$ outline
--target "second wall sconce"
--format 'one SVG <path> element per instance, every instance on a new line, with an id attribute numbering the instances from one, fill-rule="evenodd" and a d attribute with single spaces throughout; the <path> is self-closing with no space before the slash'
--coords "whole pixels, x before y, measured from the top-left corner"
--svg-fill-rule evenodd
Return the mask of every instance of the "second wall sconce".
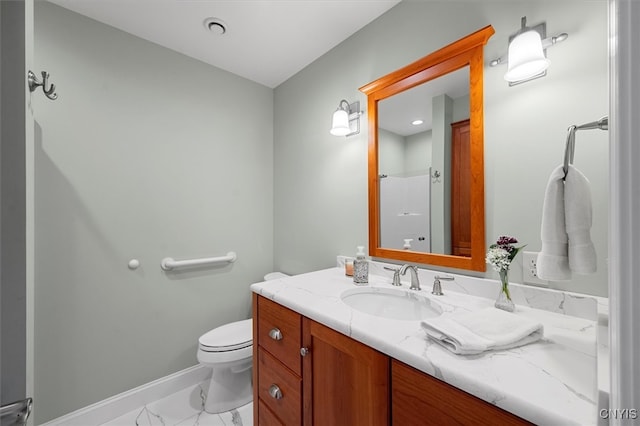
<path id="1" fill-rule="evenodd" d="M 546 23 L 544 22 L 533 27 L 527 27 L 526 22 L 526 17 L 521 17 L 521 29 L 509 37 L 509 44 L 507 58 L 502 57 L 495 59 L 490 62 L 491 67 L 508 62 L 508 68 L 504 78 L 508 81 L 510 86 L 522 83 L 545 76 L 550 61 L 546 58 L 546 49 L 549 47 L 567 39 L 568 33 L 562 33 L 556 36 L 546 38 Z"/>
<path id="2" fill-rule="evenodd" d="M 337 110 L 333 113 L 332 124 L 330 131 L 331 134 L 337 136 L 351 136 L 360 133 L 360 117 L 361 113 L 358 100 L 350 104 L 344 99 L 340 101 Z"/>

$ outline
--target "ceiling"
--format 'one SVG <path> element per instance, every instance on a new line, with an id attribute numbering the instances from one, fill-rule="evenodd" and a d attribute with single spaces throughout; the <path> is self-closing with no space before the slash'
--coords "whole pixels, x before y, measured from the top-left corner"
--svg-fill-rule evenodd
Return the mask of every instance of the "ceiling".
<path id="1" fill-rule="evenodd" d="M 397 4 L 401 0 L 50 0 L 51 2 L 144 39 L 272 88 L 276 87 L 372 21 Z M 223 35 L 209 31 L 204 23 L 207 18 L 218 18 L 227 29 Z"/>
<path id="2" fill-rule="evenodd" d="M 378 104 L 378 113 L 379 127 L 396 134 L 405 137 L 432 129 L 432 117 L 433 112 L 432 98 L 442 95 L 446 95 L 452 99 L 457 99 L 470 94 L 470 68 L 466 66 L 458 70 L 419 85 L 403 92 L 382 100 Z M 415 125 L 411 122 L 417 119 L 423 120 L 421 124 Z"/>

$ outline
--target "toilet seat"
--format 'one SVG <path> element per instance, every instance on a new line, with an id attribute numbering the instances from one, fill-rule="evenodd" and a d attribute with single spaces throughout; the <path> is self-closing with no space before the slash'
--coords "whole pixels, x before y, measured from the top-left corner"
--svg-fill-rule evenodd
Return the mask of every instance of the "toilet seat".
<path id="1" fill-rule="evenodd" d="M 235 351 L 251 347 L 253 343 L 252 336 L 253 327 L 252 323 L 252 319 L 247 319 L 220 326 L 206 333 L 199 338 L 199 349 L 205 352 L 226 352 Z"/>
<path id="2" fill-rule="evenodd" d="M 204 410 L 210 413 L 217 413 L 226 412 L 246 404 L 253 399 L 252 367 L 253 353 L 253 323 L 252 318 L 223 325 L 203 334 L 198 341 L 197 359 L 200 364 L 211 369 L 211 375 L 204 405 Z"/>

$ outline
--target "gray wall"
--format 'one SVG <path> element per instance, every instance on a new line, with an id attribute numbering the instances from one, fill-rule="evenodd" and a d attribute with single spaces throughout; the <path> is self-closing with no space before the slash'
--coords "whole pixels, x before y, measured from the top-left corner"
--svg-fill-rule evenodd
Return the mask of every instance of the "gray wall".
<path id="1" fill-rule="evenodd" d="M 447 254 L 451 253 L 451 210 L 451 136 L 452 132 L 451 125 L 453 121 L 453 99 L 446 95 L 442 95 L 432 98 L 433 129 L 432 134 L 432 167 L 441 173 L 441 184 L 431 186 L 431 228 L 432 252 L 436 253 Z"/>
<path id="2" fill-rule="evenodd" d="M 0 206 L 0 372 L 1 381 L 0 406 L 26 397 L 26 336 L 25 197 L 25 87 L 15 82 L 25 82 L 25 6 L 23 1 L 0 2 L 0 110 L 0 190 L 2 202 Z"/>
<path id="3" fill-rule="evenodd" d="M 378 133 L 379 143 L 379 151 L 380 155 L 379 164 L 379 173 L 389 175 L 402 176 L 406 176 L 406 138 L 402 136 L 384 129 L 379 129 Z"/>
<path id="4" fill-rule="evenodd" d="M 428 167 L 430 167 L 432 163 L 432 130 L 429 130 L 405 137 L 405 156 L 404 158 L 406 171 L 411 174 L 415 175 L 428 173 Z"/>
<path id="5" fill-rule="evenodd" d="M 36 68 L 49 70 L 61 96 L 55 103 L 36 97 L 34 108 L 39 127 L 36 143 L 36 295 L 35 342 L 36 422 L 41 422 L 196 363 L 196 338 L 211 327 L 249 316 L 249 286 L 272 268 L 295 274 L 335 265 L 335 254 L 353 254 L 356 245 L 367 244 L 367 131 L 365 114 L 359 135 L 348 138 L 329 135 L 331 115 L 340 99 L 367 101 L 357 88 L 491 23 L 497 31 L 486 47 L 487 60 L 505 54 L 508 36 L 516 30 L 525 14 L 531 24 L 546 20 L 549 33 L 568 32 L 570 39 L 547 52 L 552 62 L 548 77 L 510 89 L 503 80 L 504 67 L 485 68 L 485 163 L 487 223 L 487 246 L 500 234 L 513 234 L 532 251 L 538 250 L 542 199 L 549 172 L 561 162 L 567 126 L 600 118 L 608 112 L 607 55 L 607 3 L 603 0 L 554 2 L 402 2 L 273 91 L 43 2 L 36 3 Z M 606 295 L 608 151 L 606 132 L 580 132 L 575 163 L 591 180 L 594 202 L 593 238 L 599 254 L 598 274 L 551 286 L 592 294 Z M 158 268 L 160 259 L 222 254 L 235 249 L 240 259 L 231 267 L 167 275 Z M 143 266 L 133 273 L 125 266 L 131 258 L 139 258 Z M 511 278 L 519 279 L 517 263 Z"/>
<path id="6" fill-rule="evenodd" d="M 608 113 L 608 62 L 607 1 L 455 2 L 428 2 L 404 1 L 275 89 L 275 267 L 293 274 L 333 266 L 336 254 L 354 254 L 356 245 L 366 245 L 368 240 L 367 213 L 367 131 L 365 114 L 359 135 L 347 138 L 331 136 L 328 132 L 332 112 L 341 98 L 366 104 L 366 98 L 357 88 L 489 24 L 497 30 L 485 49 L 486 62 L 506 53 L 508 37 L 519 28 L 521 17 L 526 15 L 530 24 L 546 21 L 548 34 L 569 33 L 566 41 L 547 50 L 551 65 L 547 77 L 515 87 L 509 87 L 503 78 L 506 67 L 485 68 L 485 173 L 487 246 L 502 234 L 514 235 L 532 251 L 539 251 L 542 201 L 549 173 L 562 162 L 567 126 L 593 121 Z M 590 180 L 594 203 L 592 236 L 598 252 L 598 273 L 590 276 L 576 277 L 570 282 L 550 283 L 551 287 L 604 296 L 607 292 L 608 152 L 607 133 L 597 130 L 578 133 L 575 164 Z M 522 260 L 521 256 L 512 267 L 511 280 L 521 282 Z M 490 270 L 486 276 L 497 278 Z"/>
<path id="7" fill-rule="evenodd" d="M 35 376 L 36 424 L 196 364 L 197 337 L 222 323 L 250 317 L 250 284 L 259 281 L 273 267 L 273 90 L 204 64 L 45 2 L 36 2 L 35 60 L 37 69 L 48 70 L 60 96 L 54 103 L 41 96 L 33 99 L 39 130 L 36 135 L 36 207 Z M 176 273 L 164 273 L 159 267 L 162 257 L 188 258 L 224 255 L 231 250 L 237 251 L 238 261 L 231 266 Z M 141 267 L 133 272 L 126 267 L 130 259 L 140 259 Z"/>

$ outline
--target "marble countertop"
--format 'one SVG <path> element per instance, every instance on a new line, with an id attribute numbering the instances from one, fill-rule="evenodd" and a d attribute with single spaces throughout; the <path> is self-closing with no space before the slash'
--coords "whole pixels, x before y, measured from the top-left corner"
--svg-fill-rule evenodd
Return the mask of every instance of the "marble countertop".
<path id="1" fill-rule="evenodd" d="M 512 294 L 517 306 L 515 314 L 537 320 L 544 325 L 544 337 L 535 343 L 507 350 L 486 352 L 479 355 L 456 355 L 426 338 L 419 321 L 393 320 L 369 315 L 350 308 L 339 298 L 342 292 L 355 288 L 350 277 L 345 277 L 343 268 L 338 267 L 295 276 L 253 284 L 252 291 L 285 306 L 394 358 L 536 424 L 547 425 L 589 425 L 598 423 L 597 348 L 596 340 L 597 310 L 595 299 L 543 289 L 535 289 L 513 286 Z M 490 280 L 447 274 L 456 277 L 454 282 L 442 282 L 444 296 L 430 295 L 431 283 L 436 272 L 420 269 L 420 279 L 423 288 L 422 295 L 434 299 L 446 313 L 461 310 L 473 310 L 493 306 L 494 299 L 471 293 L 497 294 L 499 284 Z M 391 285 L 390 275 L 383 271 L 381 265 L 372 264 L 369 280 L 370 287 L 399 289 Z M 406 282 L 400 289 L 410 291 Z"/>

